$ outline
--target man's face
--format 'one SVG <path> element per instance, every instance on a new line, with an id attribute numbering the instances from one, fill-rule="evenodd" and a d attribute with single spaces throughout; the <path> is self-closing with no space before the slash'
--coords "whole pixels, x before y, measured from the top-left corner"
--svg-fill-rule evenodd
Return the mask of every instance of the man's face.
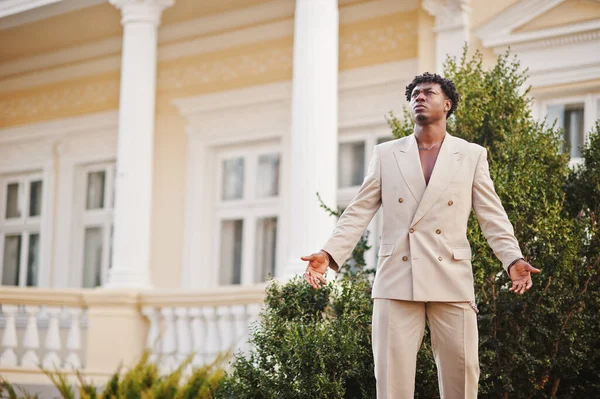
<path id="1" fill-rule="evenodd" d="M 430 124 L 441 119 L 446 119 L 446 115 L 451 106 L 451 101 L 446 96 L 438 83 L 427 82 L 416 85 L 411 94 L 410 107 L 410 113 L 412 118 L 417 125 L 425 125 Z"/>

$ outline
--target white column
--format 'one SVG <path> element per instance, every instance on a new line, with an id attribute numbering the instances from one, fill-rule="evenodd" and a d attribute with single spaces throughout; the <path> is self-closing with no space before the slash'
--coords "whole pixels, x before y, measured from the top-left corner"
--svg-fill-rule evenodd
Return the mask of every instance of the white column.
<path id="1" fill-rule="evenodd" d="M 316 195 L 317 191 L 328 206 L 336 208 L 337 172 L 338 73 L 338 0 L 296 0 L 294 38 L 292 110 L 292 127 L 290 145 L 290 162 L 291 174 L 288 208 L 288 252 L 287 261 L 281 277 L 288 278 L 305 270 L 305 262 L 300 261 L 300 257 L 319 250 L 333 229 L 335 222 L 319 205 Z"/>
<path id="2" fill-rule="evenodd" d="M 447 55 L 454 56 L 458 59 L 461 57 L 465 42 L 469 43 L 469 30 L 470 0 L 423 0 L 422 5 L 427 12 L 436 18 L 435 26 L 434 30 L 436 34 L 436 72 L 440 74 L 443 72 L 443 65 Z"/>
<path id="3" fill-rule="evenodd" d="M 153 162 L 153 151 L 157 49 L 157 31 L 162 10 L 173 4 L 173 0 L 111 0 L 109 2 L 122 10 L 123 40 L 120 96 L 118 149 L 117 156 L 116 197 L 114 220 L 113 259 L 107 286 L 113 288 L 136 287 L 150 287 L 149 269 Z"/>

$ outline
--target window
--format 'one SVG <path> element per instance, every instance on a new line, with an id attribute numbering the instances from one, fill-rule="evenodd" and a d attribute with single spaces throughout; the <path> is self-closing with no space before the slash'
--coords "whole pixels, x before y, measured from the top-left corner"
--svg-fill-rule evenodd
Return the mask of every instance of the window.
<path id="1" fill-rule="evenodd" d="M 0 258 L 1 284 L 13 286 L 37 286 L 39 278 L 40 258 L 40 246 L 43 186 L 42 173 L 33 173 L 6 177 L 0 180 L 0 209 L 2 213 L 0 219 L 0 246 L 2 255 Z"/>
<path id="2" fill-rule="evenodd" d="M 556 119 L 557 127 L 563 129 L 564 133 L 564 146 L 563 150 L 569 152 L 571 158 L 579 158 L 581 155 L 581 147 L 584 143 L 584 137 L 585 133 L 584 126 L 584 103 L 573 103 L 569 104 L 560 104 L 548 105 L 547 110 L 548 120 L 550 124 Z"/>
<path id="3" fill-rule="evenodd" d="M 113 217 L 115 186 L 115 163 L 102 163 L 88 166 L 81 168 L 80 175 L 81 184 L 79 185 L 80 199 L 81 221 L 78 234 L 80 251 L 76 255 L 77 263 L 81 265 L 81 275 L 80 286 L 86 288 L 91 288 L 103 285 L 106 281 L 111 264 L 111 250 L 113 231 Z"/>
<path id="4" fill-rule="evenodd" d="M 277 243 L 279 207 L 280 153 L 277 147 L 266 147 L 252 147 L 236 152 L 222 152 L 218 157 L 219 172 L 218 181 L 220 185 L 216 202 L 216 228 L 218 240 L 219 274 L 218 279 L 219 285 L 244 284 L 262 282 L 275 275 L 277 258 Z"/>
<path id="5" fill-rule="evenodd" d="M 546 118 L 546 123 L 551 126 L 556 120 L 556 127 L 563 130 L 564 144 L 562 150 L 568 152 L 571 158 L 572 163 L 578 163 L 581 159 L 581 148 L 586 142 L 587 136 L 592 129 L 596 120 L 600 119 L 600 92 L 589 92 L 582 95 L 564 98 L 543 98 L 534 100 L 533 114 L 540 119 Z"/>
<path id="6" fill-rule="evenodd" d="M 340 132 L 338 152 L 338 207 L 342 209 L 348 206 L 350 202 L 357 193 L 359 186 L 362 184 L 366 170 L 371 158 L 374 146 L 394 139 L 389 133 L 389 129 L 386 127 L 378 131 L 370 133 L 366 132 L 354 133 Z M 372 267 L 376 266 L 377 259 L 376 255 L 380 244 L 380 237 L 383 223 L 381 209 L 373 219 L 368 228 L 370 233 L 369 238 L 369 243 L 372 247 L 365 255 L 367 266 Z"/>

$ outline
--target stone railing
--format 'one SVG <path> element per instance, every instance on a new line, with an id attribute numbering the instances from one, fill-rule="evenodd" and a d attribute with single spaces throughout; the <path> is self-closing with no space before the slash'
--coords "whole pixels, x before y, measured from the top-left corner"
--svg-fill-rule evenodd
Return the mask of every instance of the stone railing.
<path id="1" fill-rule="evenodd" d="M 248 341 L 249 326 L 257 317 L 265 297 L 264 285 L 245 287 L 224 287 L 208 291 L 180 293 L 159 292 L 153 291 L 141 294 L 140 299 L 142 313 L 149 321 L 149 328 L 145 347 L 150 351 L 152 360 L 158 360 L 165 371 L 170 371 L 186 358 L 193 356 L 192 365 L 210 364 L 218 355 L 231 354 L 240 351 L 245 352 L 249 350 Z"/>
<path id="2" fill-rule="evenodd" d="M 84 366 L 85 357 L 82 348 L 82 330 L 85 330 L 86 307 L 80 290 L 54 290 L 30 288 L 0 287 L 0 329 L 2 339 L 0 349 L 0 368 L 14 368 L 19 367 L 38 370 L 40 366 L 49 369 L 75 368 L 80 369 Z"/>
<path id="3" fill-rule="evenodd" d="M 105 382 L 121 363 L 126 367 L 133 365 L 146 350 L 150 351 L 152 360 L 158 361 L 162 370 L 166 372 L 171 370 L 187 357 L 193 357 L 192 365 L 200 365 L 212 362 L 218 355 L 248 350 L 248 326 L 257 317 L 265 297 L 265 285 L 224 287 L 200 291 L 77 289 L 69 290 L 30 288 L 0 287 L 0 374 L 10 382 L 30 384 L 49 384 L 40 367 L 52 370 L 58 369 L 73 377 L 76 369 L 100 384 Z"/>

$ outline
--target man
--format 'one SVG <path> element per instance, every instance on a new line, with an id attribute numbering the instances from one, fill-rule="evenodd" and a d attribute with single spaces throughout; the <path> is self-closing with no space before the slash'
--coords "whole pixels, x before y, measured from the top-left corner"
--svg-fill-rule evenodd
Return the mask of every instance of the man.
<path id="1" fill-rule="evenodd" d="M 521 295 L 532 287 L 531 273 L 540 273 L 524 260 L 510 222 L 495 191 L 489 172 L 486 148 L 452 136 L 446 132 L 446 120 L 456 109 L 460 98 L 453 83 L 436 74 L 426 73 L 416 77 L 405 89 L 415 127 L 412 135 L 376 146 L 365 179 L 356 196 L 340 218 L 331 236 L 320 252 L 301 258 L 309 263 L 304 279 L 316 289 L 327 283 L 323 276 L 328 267 L 337 271 L 350 255 L 355 245 L 379 207 L 383 206 L 383 228 L 377 272 L 372 294 L 374 300 L 372 332 L 378 399 L 413 399 L 417 353 L 422 341 L 426 319 L 429 325 L 442 399 L 476 398 L 479 374 L 477 321 L 471 262 L 471 248 L 466 236 L 469 215 L 473 207 L 486 239 L 512 280 L 511 291 Z"/>

